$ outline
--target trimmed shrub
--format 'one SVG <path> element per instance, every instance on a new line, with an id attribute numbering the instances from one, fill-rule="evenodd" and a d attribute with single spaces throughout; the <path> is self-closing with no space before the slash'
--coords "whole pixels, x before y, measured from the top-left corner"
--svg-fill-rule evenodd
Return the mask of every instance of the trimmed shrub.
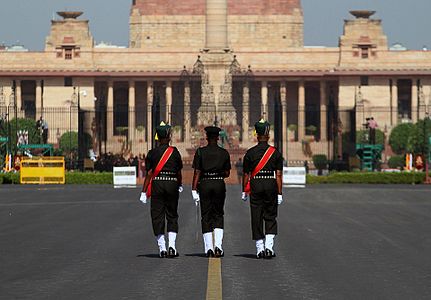
<path id="1" fill-rule="evenodd" d="M 376 172 L 372 173 L 333 173 L 327 176 L 319 176 L 307 175 L 307 184 L 346 184 L 344 183 L 353 184 L 416 184 L 420 184 L 424 182 L 425 178 L 425 174 L 423 173 L 406 172 L 396 173 L 381 173 Z"/>
<path id="2" fill-rule="evenodd" d="M 67 172 L 66 175 L 66 184 L 113 184 L 113 173 L 111 172 L 94 173 L 88 172 L 83 173 L 81 172 Z"/>
<path id="3" fill-rule="evenodd" d="M 318 169 L 320 175 L 322 174 L 322 170 L 327 168 L 328 164 L 328 160 L 326 155 L 322 154 L 316 154 L 318 155 L 313 155 L 312 159 L 313 159 L 314 166 Z"/>
<path id="4" fill-rule="evenodd" d="M 390 168 L 397 169 L 403 169 L 405 165 L 405 157 L 401 155 L 397 155 L 399 156 L 392 156 L 388 161 L 388 165 Z"/>
<path id="5" fill-rule="evenodd" d="M 19 184 L 20 182 L 20 174 L 18 173 L 0 173 L 0 184 Z"/>
<path id="6" fill-rule="evenodd" d="M 356 143 L 359 144 L 363 143 L 366 139 L 365 140 L 365 135 L 368 135 L 370 131 L 366 130 L 361 130 L 356 132 Z M 378 129 L 376 129 L 376 144 L 383 144 L 384 146 L 385 137 L 384 132 Z"/>

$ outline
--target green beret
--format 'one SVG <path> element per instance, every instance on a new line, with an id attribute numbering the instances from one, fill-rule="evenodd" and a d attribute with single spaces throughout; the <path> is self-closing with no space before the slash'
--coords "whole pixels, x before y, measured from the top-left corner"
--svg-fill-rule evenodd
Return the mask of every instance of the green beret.
<path id="1" fill-rule="evenodd" d="M 255 123 L 255 130 L 257 135 L 269 135 L 270 129 L 271 124 L 266 121 L 262 119 L 260 121 Z"/>
<path id="2" fill-rule="evenodd" d="M 171 126 L 168 124 L 166 124 L 162 121 L 156 128 L 156 140 L 160 139 L 161 138 L 168 138 L 171 132 Z"/>

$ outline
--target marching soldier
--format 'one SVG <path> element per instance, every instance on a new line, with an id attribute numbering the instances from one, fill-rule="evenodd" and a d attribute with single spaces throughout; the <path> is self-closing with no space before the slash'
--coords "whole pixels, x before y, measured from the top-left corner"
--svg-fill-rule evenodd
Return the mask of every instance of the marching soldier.
<path id="1" fill-rule="evenodd" d="M 243 160 L 243 188 L 242 199 L 245 201 L 250 200 L 251 214 L 252 237 L 256 242 L 257 258 L 270 258 L 275 257 L 274 246 L 274 239 L 277 232 L 277 221 L 276 221 L 278 206 L 283 202 L 282 191 L 282 181 L 283 159 L 279 151 L 274 147 L 268 144 L 270 128 L 270 124 L 263 119 L 255 124 L 255 131 L 257 135 L 258 144 L 247 151 Z"/>
<path id="2" fill-rule="evenodd" d="M 176 148 L 169 145 L 171 138 L 171 126 L 162 122 L 156 128 L 156 140 L 159 140 L 159 146 L 149 151 L 145 160 L 146 170 L 147 172 L 140 199 L 145 205 L 151 196 L 151 215 L 153 231 L 156 237 L 159 248 L 159 256 L 163 258 L 167 257 L 171 258 L 179 256 L 175 243 L 178 231 L 178 215 L 177 211 L 178 207 L 179 193 L 182 192 L 182 176 L 181 171 L 183 166 L 180 153 Z M 165 218 L 167 222 L 167 228 L 169 243 L 169 250 L 166 249 L 165 234 Z"/>
<path id="3" fill-rule="evenodd" d="M 211 126 L 205 128 L 208 144 L 207 146 L 199 148 L 195 154 L 193 163 L 194 173 L 192 188 L 192 196 L 197 206 L 200 204 L 201 208 L 201 222 L 205 251 L 207 257 L 223 257 L 224 255 L 222 244 L 224 229 L 224 206 L 226 194 L 226 189 L 224 179 L 229 177 L 231 166 L 229 153 L 224 149 L 219 147 L 217 143 L 221 129 L 217 127 Z M 214 245 L 213 244 L 213 232 L 214 234 Z"/>

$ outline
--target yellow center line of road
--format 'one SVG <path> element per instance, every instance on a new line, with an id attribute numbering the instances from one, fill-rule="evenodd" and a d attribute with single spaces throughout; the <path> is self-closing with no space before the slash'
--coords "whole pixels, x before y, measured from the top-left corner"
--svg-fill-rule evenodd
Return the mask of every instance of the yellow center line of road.
<path id="1" fill-rule="evenodd" d="M 222 287 L 221 264 L 221 259 L 219 258 L 209 258 L 208 272 L 207 287 L 206 299 L 209 300 L 221 300 L 222 298 Z"/>

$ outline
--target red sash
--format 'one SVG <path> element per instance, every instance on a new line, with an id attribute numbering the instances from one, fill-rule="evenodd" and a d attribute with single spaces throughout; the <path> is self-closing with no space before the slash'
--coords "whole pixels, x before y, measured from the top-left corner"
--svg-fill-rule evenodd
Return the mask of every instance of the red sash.
<path id="1" fill-rule="evenodd" d="M 174 148 L 172 147 L 168 147 L 163 154 L 159 162 L 156 167 L 152 176 L 146 192 L 147 197 L 149 198 L 151 197 L 152 187 L 152 183 L 154 178 L 158 176 L 158 175 L 165 165 L 166 163 L 169 159 L 173 152 Z"/>
<path id="2" fill-rule="evenodd" d="M 244 191 L 246 194 L 250 194 L 251 191 L 250 180 L 258 174 L 268 162 L 271 157 L 275 151 L 276 150 L 275 147 L 270 146 L 266 151 L 265 153 L 256 167 L 252 172 L 251 176 L 250 176 L 245 188 Z"/>

